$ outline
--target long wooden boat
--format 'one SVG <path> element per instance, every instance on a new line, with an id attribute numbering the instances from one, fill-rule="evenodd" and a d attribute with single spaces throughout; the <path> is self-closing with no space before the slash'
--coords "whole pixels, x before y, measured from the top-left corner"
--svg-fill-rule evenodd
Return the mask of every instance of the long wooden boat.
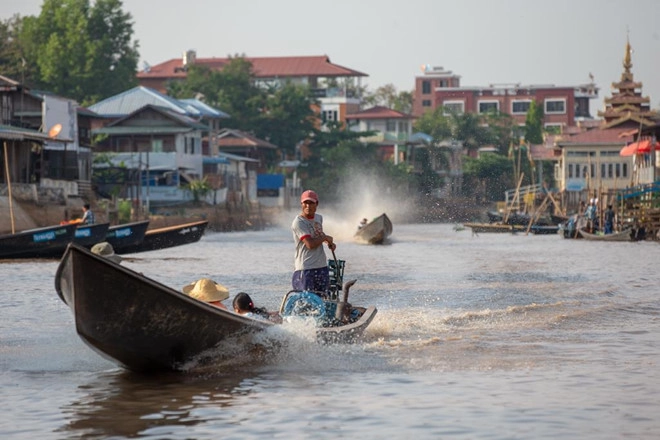
<path id="1" fill-rule="evenodd" d="M 582 229 L 579 229 L 578 231 L 581 237 L 586 240 L 595 241 L 633 241 L 633 231 L 630 229 L 610 234 L 595 234 L 589 233 Z"/>
<path id="2" fill-rule="evenodd" d="M 354 235 L 356 240 L 363 243 L 374 244 L 382 244 L 392 233 L 393 229 L 392 222 L 385 213 L 383 213 L 359 229 Z"/>
<path id="3" fill-rule="evenodd" d="M 105 240 L 112 245 L 113 249 L 117 249 L 128 246 L 136 245 L 142 242 L 148 228 L 149 220 L 141 221 L 110 226 L 107 231 Z"/>
<path id="4" fill-rule="evenodd" d="M 78 224 L 74 234 L 73 242 L 83 246 L 92 246 L 97 243 L 105 241 L 108 229 L 109 229 L 109 223 L 96 223 L 88 225 Z M 61 249 L 63 254 L 65 249 Z"/>
<path id="5" fill-rule="evenodd" d="M 236 314 L 200 301 L 130 269 L 93 253 L 81 246 L 70 244 L 60 262 L 55 277 L 55 288 L 62 301 L 68 305 L 74 316 L 76 331 L 83 341 L 102 356 L 127 369 L 138 372 L 179 371 L 203 357 L 214 361 L 233 356 L 235 352 L 226 349 L 214 350 L 221 344 L 244 343 L 238 341 L 241 335 L 262 331 L 276 324 Z M 360 316 L 342 327 L 318 327 L 317 336 L 320 341 L 341 342 L 355 342 L 376 315 L 375 307 L 359 310 Z M 348 288 L 343 299 L 348 297 Z"/>
<path id="6" fill-rule="evenodd" d="M 65 224 L 22 231 L 17 233 L 0 236 L 0 258 L 59 258 L 63 253 L 69 243 L 73 240 L 77 225 L 73 224 Z"/>
<path id="7" fill-rule="evenodd" d="M 142 241 L 138 243 L 117 246 L 113 246 L 115 253 L 122 254 L 134 253 L 157 250 L 172 247 L 193 243 L 199 241 L 203 235 L 208 224 L 208 220 L 202 220 L 173 226 L 147 230 Z"/>
<path id="8" fill-rule="evenodd" d="M 474 234 L 481 233 L 508 233 L 525 232 L 526 227 L 522 225 L 503 224 L 489 223 L 464 223 L 463 225 L 471 229 Z"/>

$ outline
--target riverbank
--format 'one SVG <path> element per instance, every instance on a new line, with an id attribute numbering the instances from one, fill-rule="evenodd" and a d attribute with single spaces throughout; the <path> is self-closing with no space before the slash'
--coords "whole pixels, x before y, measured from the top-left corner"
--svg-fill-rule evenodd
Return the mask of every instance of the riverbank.
<path id="1" fill-rule="evenodd" d="M 209 220 L 208 230 L 219 232 L 250 230 L 260 230 L 266 227 L 275 220 L 282 209 L 257 206 L 238 208 L 221 205 L 206 206 L 182 205 L 180 206 L 160 209 L 150 216 L 150 229 L 160 228 L 202 219 Z M 11 210 L 8 197 L 0 197 L 0 235 L 12 233 L 12 220 L 15 232 L 58 224 L 63 220 L 82 216 L 82 200 L 76 199 L 70 200 L 65 204 L 38 204 L 31 202 L 13 200 Z M 92 205 L 97 222 L 113 222 L 110 214 Z"/>

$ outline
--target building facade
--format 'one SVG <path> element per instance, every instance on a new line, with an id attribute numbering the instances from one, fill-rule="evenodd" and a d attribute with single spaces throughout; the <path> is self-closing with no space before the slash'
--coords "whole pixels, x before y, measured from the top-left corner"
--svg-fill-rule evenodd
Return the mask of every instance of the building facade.
<path id="1" fill-rule="evenodd" d="M 592 119 L 590 112 L 590 100 L 598 97 L 598 89 L 593 82 L 577 86 L 562 87 L 549 85 L 493 84 L 488 86 L 464 87 L 460 84 L 460 76 L 442 68 L 442 67 L 423 66 L 423 74 L 416 77 L 413 104 L 413 115 L 418 117 L 428 111 L 432 111 L 439 107 L 444 107 L 449 111 L 460 113 L 486 113 L 494 111 L 509 114 L 522 126 L 525 122 L 526 115 L 533 100 L 544 110 L 544 124 L 546 128 L 555 127 L 557 131 L 564 126 L 574 126 L 578 120 Z"/>

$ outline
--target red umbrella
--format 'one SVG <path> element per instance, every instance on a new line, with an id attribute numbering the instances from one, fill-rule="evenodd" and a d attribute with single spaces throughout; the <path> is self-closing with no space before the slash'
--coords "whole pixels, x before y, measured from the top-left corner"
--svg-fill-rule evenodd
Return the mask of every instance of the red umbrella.
<path id="1" fill-rule="evenodd" d="M 631 156 L 636 154 L 647 153 L 651 152 L 652 145 L 650 140 L 646 139 L 635 142 L 633 142 L 625 146 L 620 152 L 620 156 Z M 653 147 L 656 151 L 660 150 L 660 143 L 656 142 Z"/>

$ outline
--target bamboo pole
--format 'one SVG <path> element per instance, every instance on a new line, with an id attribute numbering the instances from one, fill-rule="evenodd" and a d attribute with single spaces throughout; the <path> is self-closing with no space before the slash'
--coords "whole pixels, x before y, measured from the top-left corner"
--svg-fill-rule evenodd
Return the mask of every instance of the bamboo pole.
<path id="1" fill-rule="evenodd" d="M 7 182 L 8 190 L 8 196 L 10 213 L 11 227 L 11 233 L 15 235 L 15 224 L 13 206 L 12 196 L 11 181 L 9 169 L 8 152 L 7 142 L 5 141 L 3 142 L 4 148 L 5 170 Z"/>
<path id="2" fill-rule="evenodd" d="M 536 220 L 538 220 L 539 215 L 546 207 L 549 199 L 547 195 L 546 197 L 542 203 L 538 208 L 530 219 L 528 226 L 526 230 L 526 235 L 529 235 L 528 234 L 531 229 L 531 227 Z"/>
<path id="3" fill-rule="evenodd" d="M 511 204 L 512 205 L 506 208 L 504 219 L 503 217 L 503 222 L 505 225 L 508 221 L 510 211 L 516 201 L 518 200 L 520 187 L 525 173 L 521 173 L 517 184 L 516 191 L 512 200 Z"/>
<path id="4" fill-rule="evenodd" d="M 566 215 L 564 211 L 562 211 L 561 207 L 556 201 L 550 192 L 548 192 L 547 195 L 550 199 L 554 206 L 556 211 L 555 212 L 561 215 Z"/>

